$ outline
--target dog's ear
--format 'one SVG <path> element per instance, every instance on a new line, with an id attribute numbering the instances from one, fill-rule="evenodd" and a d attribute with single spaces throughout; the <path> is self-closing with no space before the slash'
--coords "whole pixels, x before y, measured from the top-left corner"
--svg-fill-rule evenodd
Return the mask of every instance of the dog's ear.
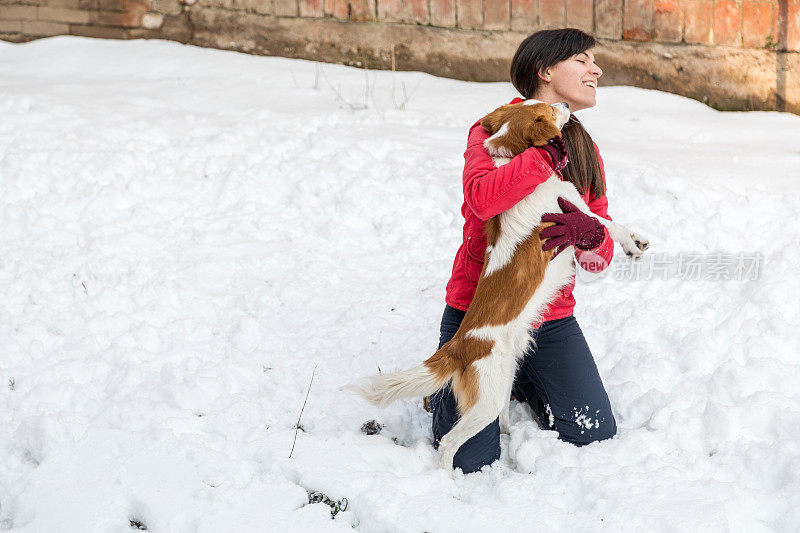
<path id="1" fill-rule="evenodd" d="M 526 124 L 524 131 L 524 139 L 533 146 L 542 146 L 546 145 L 548 140 L 554 137 L 561 136 L 561 132 L 547 117 L 540 115 L 532 122 Z"/>
<path id="2" fill-rule="evenodd" d="M 507 108 L 506 110 L 507 105 L 504 105 L 491 112 L 482 119 L 480 123 L 482 127 L 493 134 L 497 133 L 506 120 Z"/>

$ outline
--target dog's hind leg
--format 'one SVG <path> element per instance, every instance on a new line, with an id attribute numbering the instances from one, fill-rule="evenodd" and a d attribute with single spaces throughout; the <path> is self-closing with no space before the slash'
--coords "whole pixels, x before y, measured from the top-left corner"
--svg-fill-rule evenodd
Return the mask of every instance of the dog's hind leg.
<path id="1" fill-rule="evenodd" d="M 502 356 L 494 350 L 491 355 L 474 362 L 471 366 L 478 375 L 477 386 L 477 399 L 474 404 L 460 419 L 450 432 L 441 439 L 439 447 L 441 467 L 452 471 L 454 457 L 459 448 L 468 440 L 494 421 L 508 405 L 510 392 L 514 376 L 513 371 L 509 372 L 509 365 L 501 363 L 496 360 Z M 515 368 L 512 360 L 511 369 Z"/>
<path id="2" fill-rule="evenodd" d="M 456 453 L 463 444 L 495 420 L 499 415 L 502 409 L 495 398 L 480 398 L 478 402 L 466 413 L 462 416 L 457 424 L 441 440 L 439 445 L 440 461 L 440 467 L 452 471 L 454 457 Z"/>
<path id="3" fill-rule="evenodd" d="M 500 431 L 504 434 L 510 434 L 510 418 L 509 411 L 511 392 L 513 388 L 514 380 L 514 374 L 508 382 L 503 396 L 506 400 L 503 405 L 499 418 Z"/>
<path id="4" fill-rule="evenodd" d="M 500 430 L 502 434 L 510 434 L 510 419 L 509 406 L 508 404 L 503 407 L 499 416 L 499 422 Z"/>

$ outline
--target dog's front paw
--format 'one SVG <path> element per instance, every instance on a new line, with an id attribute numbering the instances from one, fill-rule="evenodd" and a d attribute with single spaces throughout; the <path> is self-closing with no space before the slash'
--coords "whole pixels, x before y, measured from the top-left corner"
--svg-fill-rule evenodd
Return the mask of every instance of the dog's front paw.
<path id="1" fill-rule="evenodd" d="M 633 260 L 637 260 L 641 258 L 643 254 L 643 252 L 649 248 L 649 240 L 635 233 L 630 233 L 629 239 L 622 243 L 623 250 L 627 256 Z"/>
<path id="2" fill-rule="evenodd" d="M 650 244 L 648 239 L 642 236 L 635 233 L 631 233 L 631 237 L 635 244 L 638 249 L 643 252 L 649 248 Z"/>

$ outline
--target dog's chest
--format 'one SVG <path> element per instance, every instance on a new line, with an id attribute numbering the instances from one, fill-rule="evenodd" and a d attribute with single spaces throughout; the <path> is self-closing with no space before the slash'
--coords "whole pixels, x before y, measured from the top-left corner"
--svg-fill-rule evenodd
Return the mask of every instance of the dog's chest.
<path id="1" fill-rule="evenodd" d="M 487 246 L 487 262 L 485 275 L 490 275 L 510 262 L 520 244 L 527 239 L 541 222 L 542 214 L 560 211 L 557 201 L 559 194 L 564 194 L 564 187 L 574 187 L 570 184 L 560 180 L 557 174 L 553 173 L 544 183 L 539 184 L 532 192 L 505 212 L 499 214 L 499 233 L 494 245 Z M 506 158 L 495 157 L 495 162 L 501 161 Z"/>
<path id="2" fill-rule="evenodd" d="M 534 191 L 512 207 L 499 215 L 501 223 L 501 238 L 507 233 L 506 237 L 517 243 L 528 236 L 541 222 L 541 216 L 546 213 L 553 212 L 561 212 L 557 202 L 558 194 L 563 194 L 566 187 L 575 187 L 570 184 L 562 181 L 554 171 L 544 183 L 539 184 Z M 497 156 L 492 158 L 497 168 L 509 162 L 510 158 Z"/>

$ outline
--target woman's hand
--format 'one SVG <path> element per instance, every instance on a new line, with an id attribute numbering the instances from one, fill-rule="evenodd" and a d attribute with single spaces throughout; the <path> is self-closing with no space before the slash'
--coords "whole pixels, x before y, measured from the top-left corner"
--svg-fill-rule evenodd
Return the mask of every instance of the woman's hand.
<path id="1" fill-rule="evenodd" d="M 568 160 L 568 155 L 565 143 L 561 137 L 554 137 L 549 139 L 547 145 L 541 147 L 537 147 L 540 152 L 545 153 L 551 158 L 551 166 L 554 171 L 559 171 L 566 167 Z"/>
<path id="2" fill-rule="evenodd" d="M 556 200 L 563 213 L 546 213 L 541 217 L 541 222 L 552 222 L 556 224 L 544 229 L 539 233 L 543 240 L 542 250 L 546 251 L 558 247 L 555 256 L 569 246 L 573 245 L 585 250 L 593 249 L 600 245 L 604 238 L 604 227 L 597 219 L 582 212 L 575 205 L 561 197 Z"/>

